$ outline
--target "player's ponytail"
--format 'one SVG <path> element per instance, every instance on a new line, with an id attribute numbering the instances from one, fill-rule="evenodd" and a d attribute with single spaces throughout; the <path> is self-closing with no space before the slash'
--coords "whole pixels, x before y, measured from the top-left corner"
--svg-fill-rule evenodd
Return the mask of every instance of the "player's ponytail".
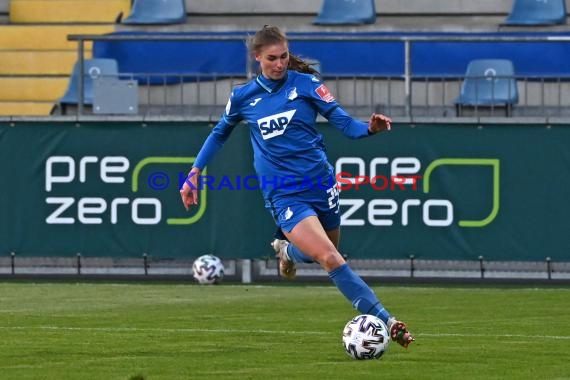
<path id="1" fill-rule="evenodd" d="M 297 56 L 290 53 L 289 56 L 290 57 L 288 67 L 289 69 L 304 73 L 313 74 L 317 76 L 321 74 L 313 67 L 314 63 L 309 63 L 302 59 Z"/>

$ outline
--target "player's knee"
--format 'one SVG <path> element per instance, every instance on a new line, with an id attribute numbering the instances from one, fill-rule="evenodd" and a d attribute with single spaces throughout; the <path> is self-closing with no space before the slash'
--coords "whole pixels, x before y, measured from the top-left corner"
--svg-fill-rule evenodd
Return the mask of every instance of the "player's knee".
<path id="1" fill-rule="evenodd" d="M 341 265 L 345 262 L 341 254 L 335 249 L 331 249 L 320 256 L 322 256 L 318 261 L 321 265 L 324 268 L 328 271 L 335 269 Z"/>

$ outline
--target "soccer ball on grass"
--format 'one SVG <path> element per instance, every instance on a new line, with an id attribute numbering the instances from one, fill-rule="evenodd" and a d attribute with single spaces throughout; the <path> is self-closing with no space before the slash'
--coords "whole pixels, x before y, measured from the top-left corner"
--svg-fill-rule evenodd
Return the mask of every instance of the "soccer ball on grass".
<path id="1" fill-rule="evenodd" d="M 220 283 L 224 276 L 224 267 L 222 261 L 217 257 L 213 255 L 203 255 L 195 260 L 192 267 L 193 271 L 193 277 L 201 284 L 215 284 Z"/>
<path id="2" fill-rule="evenodd" d="M 368 359 L 379 359 L 388 348 L 390 341 L 390 337 L 388 329 L 386 325 L 382 320 L 375 316 L 363 314 L 355 317 L 346 324 L 343 331 L 342 339 L 345 350 L 348 355 L 355 359 L 361 360 Z"/>

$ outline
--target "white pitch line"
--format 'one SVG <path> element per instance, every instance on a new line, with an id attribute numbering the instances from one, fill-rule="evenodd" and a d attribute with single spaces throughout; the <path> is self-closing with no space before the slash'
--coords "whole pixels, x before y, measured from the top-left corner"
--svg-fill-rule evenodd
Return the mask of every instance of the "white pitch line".
<path id="1" fill-rule="evenodd" d="M 492 337 L 507 338 L 514 338 L 537 339 L 570 340 L 570 336 L 561 336 L 539 335 L 510 334 L 474 334 L 452 333 L 420 333 L 414 335 L 419 337 L 423 336 L 428 337 L 458 337 L 462 338 L 471 337 L 494 338 Z"/>
<path id="2" fill-rule="evenodd" d="M 251 334 L 255 333 L 266 334 L 277 334 L 322 335 L 326 335 L 326 332 L 306 331 L 278 330 L 265 330 L 261 329 L 251 330 L 229 329 L 204 329 L 182 328 L 142 328 L 120 327 L 111 327 L 107 328 L 103 327 L 72 327 L 50 326 L 0 326 L 0 330 L 34 330 L 69 331 L 88 331 L 111 332 L 150 332 L 183 333 L 205 332 L 212 333 L 240 333 Z"/>
<path id="3" fill-rule="evenodd" d="M 318 335 L 329 335 L 325 332 L 311 331 L 277 330 L 269 330 L 257 329 L 253 330 L 231 329 L 168 328 L 147 328 L 125 327 L 73 327 L 51 326 L 0 326 L 0 330 L 35 330 L 66 331 L 86 331 L 111 332 L 143 332 L 186 333 L 220 333 L 273 334 Z M 448 333 L 416 333 L 415 337 L 454 337 L 465 338 L 472 337 L 491 338 L 495 337 L 504 338 L 545 339 L 550 340 L 570 340 L 570 336 L 537 335 L 515 334 L 482 334 Z"/>

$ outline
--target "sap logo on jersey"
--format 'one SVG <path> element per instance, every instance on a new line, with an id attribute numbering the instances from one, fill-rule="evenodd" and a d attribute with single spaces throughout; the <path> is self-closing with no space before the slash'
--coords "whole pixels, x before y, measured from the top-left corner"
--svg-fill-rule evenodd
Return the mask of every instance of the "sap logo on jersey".
<path id="1" fill-rule="evenodd" d="M 286 127 L 287 127 L 296 111 L 297 110 L 291 110 L 277 114 L 276 114 L 259 119 L 257 121 L 262 136 L 264 140 L 265 140 L 281 135 L 285 132 Z"/>

